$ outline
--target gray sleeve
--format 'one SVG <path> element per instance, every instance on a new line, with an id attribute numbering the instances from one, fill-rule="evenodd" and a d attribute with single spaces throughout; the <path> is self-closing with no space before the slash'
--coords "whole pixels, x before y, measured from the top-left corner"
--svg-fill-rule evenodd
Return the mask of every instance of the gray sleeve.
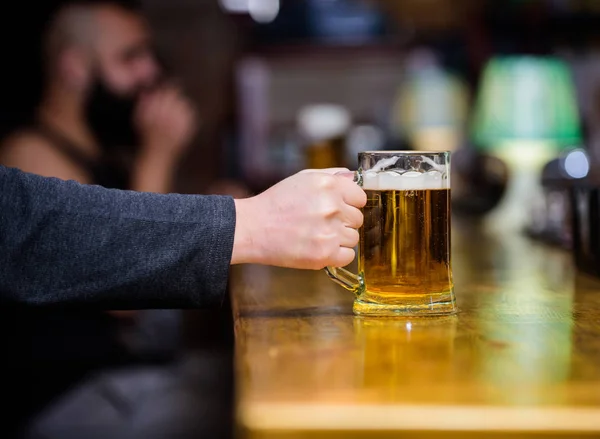
<path id="1" fill-rule="evenodd" d="M 27 174 L 14 169 L 0 168 L 0 301 L 40 305 L 81 305 L 114 309 L 131 308 L 181 308 L 212 305 L 221 301 L 226 287 L 235 231 L 235 206 L 232 198 L 216 196 L 164 195 L 113 190 Z"/>

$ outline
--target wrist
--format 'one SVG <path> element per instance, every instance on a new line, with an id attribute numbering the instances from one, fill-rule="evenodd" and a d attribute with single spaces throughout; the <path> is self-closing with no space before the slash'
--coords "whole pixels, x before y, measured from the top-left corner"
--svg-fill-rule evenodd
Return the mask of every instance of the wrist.
<path id="1" fill-rule="evenodd" d="M 260 223 L 260 208 L 256 208 L 257 200 L 255 198 L 235 199 L 236 221 L 233 250 L 231 263 L 232 265 L 241 264 L 249 264 L 262 263 L 263 259 L 261 249 L 262 241 L 260 228 L 255 225 Z"/>

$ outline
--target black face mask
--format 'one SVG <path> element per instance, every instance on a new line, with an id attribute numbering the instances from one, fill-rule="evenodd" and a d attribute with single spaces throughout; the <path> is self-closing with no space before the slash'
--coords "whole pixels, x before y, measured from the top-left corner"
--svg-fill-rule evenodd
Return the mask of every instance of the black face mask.
<path id="1" fill-rule="evenodd" d="M 133 120 L 138 94 L 136 93 L 131 96 L 123 97 L 111 91 L 101 78 L 97 75 L 88 98 L 85 111 L 87 120 L 93 133 L 101 146 L 107 152 L 129 150 L 133 151 L 138 143 L 138 137 L 134 125 Z"/>

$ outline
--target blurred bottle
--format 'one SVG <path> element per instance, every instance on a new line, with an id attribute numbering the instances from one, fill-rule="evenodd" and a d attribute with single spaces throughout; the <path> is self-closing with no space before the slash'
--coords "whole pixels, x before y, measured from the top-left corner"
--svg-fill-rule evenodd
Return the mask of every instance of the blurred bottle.
<path id="1" fill-rule="evenodd" d="M 527 230 L 529 235 L 545 242 L 567 248 L 572 248 L 572 230 L 571 219 L 572 215 L 569 198 L 570 190 L 578 180 L 588 176 L 590 169 L 589 155 L 582 149 L 575 149 L 549 162 L 544 168 L 542 174 L 542 197 L 534 200 L 529 208 L 531 213 L 530 220 Z"/>
<path id="2" fill-rule="evenodd" d="M 574 257 L 577 268 L 587 273 L 600 277 L 600 169 L 597 163 L 591 161 L 590 168 L 590 173 L 585 177 L 574 182 L 570 191 L 573 232 L 573 247 Z"/>
<path id="3" fill-rule="evenodd" d="M 351 116 L 348 110 L 343 106 L 330 104 L 315 104 L 303 108 L 299 111 L 297 122 L 298 128 L 305 151 L 306 167 L 312 169 L 317 169 L 348 166 L 346 151 L 346 142 L 348 133 L 351 127 Z"/>

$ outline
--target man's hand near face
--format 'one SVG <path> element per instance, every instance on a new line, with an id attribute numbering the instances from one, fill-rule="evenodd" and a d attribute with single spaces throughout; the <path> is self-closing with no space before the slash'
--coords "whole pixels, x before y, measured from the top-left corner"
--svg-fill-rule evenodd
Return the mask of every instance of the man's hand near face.
<path id="1" fill-rule="evenodd" d="M 148 92 L 140 97 L 134 118 L 134 122 L 141 140 L 140 150 L 134 174 L 133 189 L 141 191 L 164 193 L 169 191 L 175 169 L 180 158 L 190 144 L 197 130 L 197 121 L 196 114 L 191 104 L 176 87 L 168 86 Z"/>

